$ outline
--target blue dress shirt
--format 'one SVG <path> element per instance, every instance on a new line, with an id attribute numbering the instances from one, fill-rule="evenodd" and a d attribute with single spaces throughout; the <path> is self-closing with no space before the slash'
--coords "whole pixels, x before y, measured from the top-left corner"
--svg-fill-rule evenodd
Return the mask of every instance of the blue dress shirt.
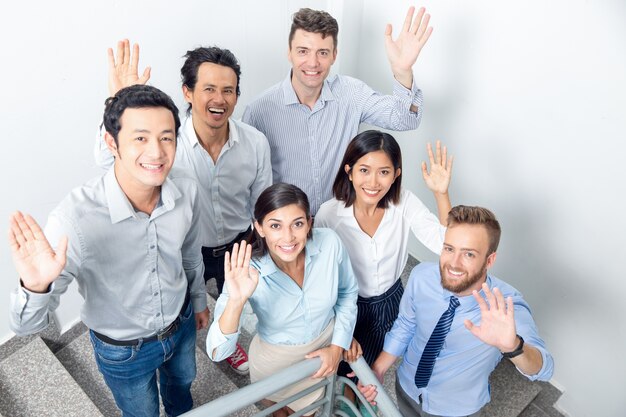
<path id="1" fill-rule="evenodd" d="M 336 233 L 329 229 L 315 228 L 305 247 L 305 274 L 302 288 L 276 266 L 269 254 L 251 261 L 251 265 L 259 271 L 259 282 L 249 301 L 252 308 L 258 319 L 257 330 L 261 338 L 268 343 L 282 345 L 296 345 L 308 343 L 318 337 L 334 317 L 335 321 L 333 335 L 331 343 L 347 349 L 350 345 L 357 315 L 356 301 L 358 294 L 358 289 L 348 255 Z M 219 327 L 219 320 L 229 297 L 226 286 L 216 303 L 214 318 L 207 337 L 207 351 L 212 360 L 217 361 L 223 360 L 234 351 L 239 333 L 223 334 Z M 211 354 L 216 349 L 215 357 Z"/>
<path id="2" fill-rule="evenodd" d="M 464 326 L 464 320 L 468 319 L 479 326 L 481 317 L 478 304 L 473 296 L 458 297 L 460 303 L 442 349 L 436 361 L 428 386 L 418 390 L 414 382 L 415 373 L 424 348 L 442 313 L 448 308 L 450 296 L 455 295 L 441 286 L 439 265 L 434 263 L 421 263 L 413 269 L 400 305 L 399 315 L 392 329 L 385 338 L 384 351 L 396 356 L 404 356 L 398 371 L 398 378 L 404 391 L 418 403 L 420 394 L 423 410 L 432 414 L 450 416 L 469 415 L 481 409 L 490 399 L 488 377 L 502 358 L 499 350 L 480 341 Z M 489 275 L 486 282 L 490 289 L 499 288 L 505 298 L 509 296 L 513 298 L 517 333 L 523 337 L 525 342 L 539 350 L 543 360 L 542 369 L 535 375 L 525 375 L 531 380 L 549 380 L 553 372 L 553 358 L 546 349 L 544 341 L 540 338 L 528 305 L 516 289 L 495 277 Z"/>
<path id="3" fill-rule="evenodd" d="M 422 92 L 414 84 L 410 90 L 394 80 L 394 95 L 381 95 L 358 79 L 340 75 L 330 75 L 323 83 L 321 94 L 313 109 L 300 103 L 291 83 L 291 71 L 285 80 L 269 89 L 247 106 L 242 120 L 258 129 L 266 136 L 270 146 L 274 182 L 284 182 L 296 185 L 306 193 L 311 203 L 311 212 L 315 215 L 321 204 L 332 197 L 331 188 L 347 146 L 357 133 L 361 122 L 387 129 L 400 131 L 417 129 L 421 119 Z M 411 105 L 417 106 L 418 112 L 410 112 Z"/>

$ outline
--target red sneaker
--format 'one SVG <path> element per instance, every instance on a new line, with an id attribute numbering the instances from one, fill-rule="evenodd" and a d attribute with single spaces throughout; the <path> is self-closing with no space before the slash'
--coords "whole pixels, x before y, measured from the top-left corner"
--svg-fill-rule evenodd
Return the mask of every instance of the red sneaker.
<path id="1" fill-rule="evenodd" d="M 249 370 L 248 356 L 242 347 L 237 343 L 235 352 L 229 357 L 226 360 L 234 371 L 239 374 L 244 375 L 248 374 Z"/>

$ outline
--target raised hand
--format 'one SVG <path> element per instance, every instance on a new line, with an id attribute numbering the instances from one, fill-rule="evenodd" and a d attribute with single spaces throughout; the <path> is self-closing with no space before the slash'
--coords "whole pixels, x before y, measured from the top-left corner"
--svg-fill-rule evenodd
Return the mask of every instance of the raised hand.
<path id="1" fill-rule="evenodd" d="M 415 11 L 415 7 L 410 7 L 407 13 L 403 27 L 396 40 L 392 40 L 392 24 L 387 24 L 385 32 L 385 44 L 388 58 L 390 62 L 392 71 L 396 79 L 407 88 L 411 88 L 412 80 L 412 68 L 415 63 L 420 52 L 432 33 L 432 27 L 428 26 L 430 15 L 426 13 L 424 8 L 420 8 L 414 20 L 413 17 Z"/>
<path id="2" fill-rule="evenodd" d="M 443 194 L 447 194 L 449 185 L 451 180 L 451 175 L 454 157 L 447 158 L 447 147 L 443 145 L 443 150 L 439 139 L 436 142 L 436 151 L 434 155 L 433 154 L 431 143 L 426 144 L 429 158 L 430 171 L 428 168 L 426 162 L 422 162 L 422 170 L 423 178 L 428 188 L 434 193 Z"/>
<path id="3" fill-rule="evenodd" d="M 486 283 L 483 283 L 482 288 L 485 295 L 486 301 L 477 291 L 473 291 L 473 295 L 477 301 L 481 312 L 481 325 L 477 326 L 469 320 L 464 321 L 465 326 L 475 336 L 485 343 L 498 348 L 503 352 L 511 352 L 517 348 L 519 341 L 516 335 L 516 328 L 514 318 L 514 308 L 512 298 L 508 297 L 506 301 L 498 288 L 494 288 L 493 293 L 488 287 Z"/>
<path id="4" fill-rule="evenodd" d="M 315 357 L 320 357 L 322 362 L 319 370 L 310 377 L 314 378 L 323 378 L 336 373 L 339 364 L 341 360 L 344 349 L 336 345 L 332 344 L 328 346 L 309 353 L 304 357 L 308 359 Z"/>
<path id="5" fill-rule="evenodd" d="M 31 291 L 42 293 L 46 292 L 49 286 L 60 274 L 65 266 L 68 241 L 66 236 L 61 239 L 55 252 L 44 235 L 40 227 L 30 215 L 24 215 L 18 211 L 10 216 L 10 224 L 8 238 L 14 264 L 25 288 Z"/>
<path id="6" fill-rule="evenodd" d="M 242 240 L 241 245 L 235 243 L 232 250 L 232 254 L 226 251 L 224 263 L 225 279 L 230 300 L 244 303 L 253 293 L 258 283 L 259 278 L 259 274 L 257 270 L 250 267 L 250 262 L 252 246 Z"/>
<path id="7" fill-rule="evenodd" d="M 139 45 L 134 43 L 132 55 L 130 49 L 130 43 L 128 39 L 117 42 L 117 59 L 114 55 L 112 47 L 107 50 L 108 56 L 109 79 L 108 80 L 109 93 L 112 98 L 121 88 L 139 84 L 146 84 L 150 77 L 150 67 L 146 67 L 141 78 L 138 74 L 139 50 Z"/>

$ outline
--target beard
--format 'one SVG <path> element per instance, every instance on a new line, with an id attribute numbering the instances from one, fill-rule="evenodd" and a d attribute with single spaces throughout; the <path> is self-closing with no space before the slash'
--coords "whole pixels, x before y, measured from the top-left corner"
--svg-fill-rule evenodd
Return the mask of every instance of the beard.
<path id="1" fill-rule="evenodd" d="M 485 278 L 487 269 L 487 258 L 484 262 L 478 273 L 467 275 L 464 279 L 460 280 L 446 280 L 444 270 L 448 266 L 440 264 L 439 266 L 440 270 L 441 284 L 443 288 L 453 293 L 458 294 L 464 292 Z"/>

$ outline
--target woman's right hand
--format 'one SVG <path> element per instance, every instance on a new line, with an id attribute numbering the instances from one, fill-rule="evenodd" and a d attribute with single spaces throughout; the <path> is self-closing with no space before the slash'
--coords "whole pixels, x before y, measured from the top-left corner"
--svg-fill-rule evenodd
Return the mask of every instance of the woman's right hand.
<path id="1" fill-rule="evenodd" d="M 344 351 L 343 357 L 344 361 L 348 362 L 349 363 L 353 362 L 359 358 L 363 354 L 361 346 L 355 338 L 353 338 L 350 346 L 348 350 Z"/>
<path id="2" fill-rule="evenodd" d="M 225 280 L 230 300 L 245 303 L 253 293 L 258 283 L 259 278 L 259 274 L 257 270 L 250 267 L 250 262 L 252 246 L 244 240 L 239 244 L 235 243 L 232 250 L 232 253 L 226 252 L 224 262 Z"/>

